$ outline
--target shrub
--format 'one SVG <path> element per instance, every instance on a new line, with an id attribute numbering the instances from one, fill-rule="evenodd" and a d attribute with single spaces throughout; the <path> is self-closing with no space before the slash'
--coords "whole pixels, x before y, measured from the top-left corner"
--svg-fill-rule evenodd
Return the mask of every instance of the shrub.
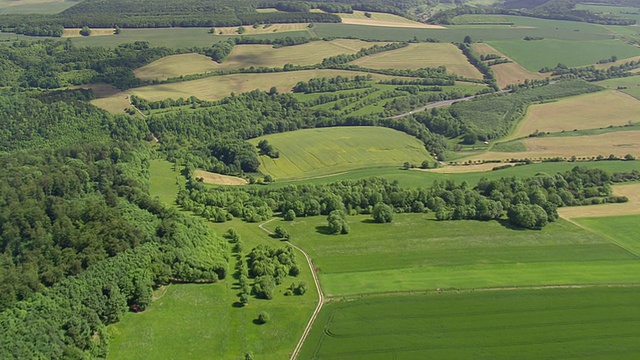
<path id="1" fill-rule="evenodd" d="M 267 312 L 263 311 L 261 312 L 260 312 L 257 319 L 257 323 L 261 324 L 265 324 L 266 323 L 270 320 L 270 316 Z"/>

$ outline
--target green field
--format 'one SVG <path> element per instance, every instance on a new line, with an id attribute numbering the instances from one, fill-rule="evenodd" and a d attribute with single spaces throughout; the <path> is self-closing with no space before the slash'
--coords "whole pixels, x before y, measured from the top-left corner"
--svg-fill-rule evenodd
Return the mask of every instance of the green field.
<path id="1" fill-rule="evenodd" d="M 552 223 L 540 231 L 514 230 L 497 222 L 461 221 L 437 222 L 428 214 L 396 215 L 392 224 L 373 224 L 369 216 L 361 215 L 346 218 L 352 230 L 348 235 L 324 235 L 323 230 L 327 220 L 323 217 L 299 218 L 292 222 L 273 222 L 268 225 L 273 228 L 279 225 L 286 227 L 295 243 L 307 251 L 319 269 L 319 274 L 325 294 L 329 296 L 338 296 L 387 292 L 445 289 L 466 289 L 496 287 L 583 284 L 636 283 L 640 264 L 640 258 L 596 234 L 591 233 L 563 220 Z"/>
<path id="2" fill-rule="evenodd" d="M 633 76 L 622 78 L 616 78 L 602 81 L 595 83 L 601 86 L 611 89 L 617 89 L 634 97 L 640 101 L 640 75 L 635 75 L 637 76 Z"/>
<path id="3" fill-rule="evenodd" d="M 595 218 L 584 218 L 574 219 L 575 222 L 605 237 L 610 238 L 636 254 L 640 254 L 640 239 L 637 237 L 640 232 L 640 216 L 636 215 L 629 215 L 627 216 L 622 216 Z"/>
<path id="4" fill-rule="evenodd" d="M 261 156 L 261 164 L 259 171 L 272 176 L 277 180 L 284 179 L 300 179 L 318 177 L 344 172 L 360 168 L 366 168 L 373 165 L 380 166 L 384 165 L 401 167 L 405 161 L 419 164 L 426 160 L 432 160 L 421 141 L 401 132 L 382 127 L 336 127 L 312 129 L 269 135 L 249 140 L 254 145 L 265 138 L 280 154 L 279 158 L 273 159 L 266 156 Z"/>
<path id="5" fill-rule="evenodd" d="M 401 296 L 368 297 L 328 303 L 322 311 L 301 351 L 300 358 L 399 359 L 593 359 L 631 359 L 640 352 L 640 344 L 637 340 L 640 335 L 640 308 L 637 304 L 640 288 L 594 288 L 450 293 Z"/>
<path id="6" fill-rule="evenodd" d="M 60 0 L 21 0 L 17 1 L 13 0 L 0 0 L 0 14 L 56 14 L 61 12 L 78 3 L 77 2 Z"/>
<path id="7" fill-rule="evenodd" d="M 489 41 L 488 43 L 497 50 L 509 57 L 530 71 L 537 71 L 544 67 L 553 68 L 559 63 L 572 67 L 594 64 L 599 60 L 606 59 L 614 55 L 621 59 L 640 55 L 640 48 L 614 40 L 590 41 L 569 41 L 559 36 L 535 41 L 526 41 L 522 39 L 510 41 Z"/>
<path id="8" fill-rule="evenodd" d="M 112 336 L 109 357 L 113 359 L 139 359 L 143 358 L 166 359 L 187 358 L 194 359 L 242 359 L 245 353 L 250 352 L 257 357 L 267 359 L 278 359 L 287 358 L 294 348 L 317 302 L 316 291 L 310 271 L 301 253 L 296 253 L 302 274 L 295 278 L 287 277 L 284 283 L 277 286 L 273 300 L 251 299 L 246 307 L 238 307 L 238 282 L 232 277 L 215 284 L 174 284 L 143 313 L 127 313 L 122 321 L 109 327 L 109 332 Z M 150 173 L 150 193 L 167 204 L 173 204 L 178 188 L 176 181 L 177 172 L 173 171 L 173 165 L 167 161 L 156 160 L 151 162 Z M 270 237 L 255 225 L 235 220 L 223 224 L 207 223 L 219 235 L 233 227 L 241 237 L 245 253 L 260 243 L 278 247 L 288 246 Z M 300 296 L 283 296 L 285 289 L 292 282 L 298 283 L 303 280 L 310 286 L 307 294 Z M 252 322 L 262 310 L 271 314 L 271 321 L 264 325 L 257 325 Z M 236 258 L 230 253 L 229 274 L 233 274 Z"/>

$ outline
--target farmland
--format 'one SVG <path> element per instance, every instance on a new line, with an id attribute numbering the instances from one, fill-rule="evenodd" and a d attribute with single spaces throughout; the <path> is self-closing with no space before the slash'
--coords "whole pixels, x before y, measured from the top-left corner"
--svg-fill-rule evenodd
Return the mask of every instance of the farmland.
<path id="1" fill-rule="evenodd" d="M 535 132 L 556 132 L 599 128 L 625 125 L 635 121 L 640 110 L 640 101 L 626 94 L 616 91 L 607 91 L 581 95 L 576 97 L 567 98 L 551 103 L 535 105 L 530 106 L 525 116 L 510 137 L 515 138 L 525 137 Z"/>
<path id="2" fill-rule="evenodd" d="M 168 56 L 138 69 L 134 72 L 137 77 L 144 80 L 164 79 L 184 75 L 195 74 L 220 70 L 229 70 L 253 67 L 282 67 L 286 64 L 301 65 L 308 65 L 317 64 L 324 58 L 342 54 L 354 54 L 362 48 L 374 46 L 374 44 L 357 40 L 339 39 L 330 41 L 318 41 L 305 44 L 278 48 L 274 48 L 270 45 L 239 45 L 234 47 L 230 55 L 220 65 L 204 55 L 194 54 L 184 54 Z M 184 63 L 189 63 L 190 67 L 185 67 Z"/>
<path id="3" fill-rule="evenodd" d="M 74 3 L 76 2 L 60 0 L 23 0 L 19 1 L 3 0 L 0 3 L 0 14 L 53 14 L 58 13 L 76 4 Z"/>
<path id="4" fill-rule="evenodd" d="M 605 204 L 597 206 L 590 206 L 585 208 L 573 207 L 559 208 L 558 213 L 564 218 L 573 219 L 577 218 L 606 217 L 611 217 L 629 215 L 636 215 L 640 214 L 640 184 L 635 183 L 633 184 L 622 184 L 613 186 L 613 193 L 620 196 L 626 196 L 630 201 L 618 204 Z M 620 231 L 627 229 L 634 228 L 634 226 L 620 227 Z M 615 232 L 611 232 L 608 234 L 615 234 Z"/>
<path id="5" fill-rule="evenodd" d="M 579 218 L 573 219 L 573 221 L 586 228 L 603 236 L 611 239 L 630 251 L 640 255 L 640 243 L 637 235 L 640 230 L 640 215 L 624 215 L 600 217 Z M 635 198 L 636 204 L 638 197 Z"/>
<path id="6" fill-rule="evenodd" d="M 598 85 L 611 89 L 619 89 L 619 91 L 626 93 L 630 95 L 639 100 L 640 100 L 640 76 L 629 76 L 631 77 L 611 79 L 598 82 Z"/>
<path id="7" fill-rule="evenodd" d="M 414 28 L 435 29 L 444 29 L 444 27 L 435 25 L 430 25 L 413 21 L 399 16 L 391 14 L 371 12 L 369 17 L 365 16 L 365 11 L 354 11 L 353 14 L 340 14 L 343 24 L 362 25 L 389 27 Z"/>
<path id="8" fill-rule="evenodd" d="M 448 71 L 465 77 L 477 79 L 482 78 L 482 74 L 468 62 L 466 58 L 458 48 L 451 44 L 441 44 L 421 43 L 419 44 L 411 44 L 404 48 L 368 56 L 357 60 L 351 63 L 359 66 L 377 69 L 391 68 L 400 69 L 412 69 L 430 67 L 446 66 Z"/>
<path id="9" fill-rule="evenodd" d="M 321 314 L 301 354 L 301 358 L 316 358 L 385 359 L 392 357 L 405 358 L 476 358 L 480 354 L 488 358 L 511 358 L 515 352 L 522 359 L 591 357 L 598 358 L 623 358 L 640 350 L 636 341 L 640 315 L 636 302 L 640 290 L 633 288 L 557 289 L 483 292 L 435 293 L 406 296 L 369 297 L 329 303 Z"/>
<path id="10" fill-rule="evenodd" d="M 375 127 L 338 127 L 334 128 L 311 129 L 272 135 L 257 138 L 250 141 L 254 145 L 265 138 L 280 154 L 279 158 L 273 159 L 266 156 L 261 156 L 261 171 L 270 175 L 279 180 L 319 177 L 348 171 L 368 167 L 372 164 L 379 166 L 388 165 L 395 165 L 399 167 L 406 161 L 414 163 L 420 163 L 425 160 L 432 159 L 420 141 L 398 131 Z"/>
<path id="11" fill-rule="evenodd" d="M 529 71 L 516 62 L 509 62 L 511 63 L 506 63 L 494 65 L 491 68 L 496 78 L 497 83 L 502 88 L 509 84 L 520 83 L 524 82 L 527 79 L 543 79 L 545 75 L 535 72 Z M 496 55 L 505 56 L 486 43 L 476 43 L 472 45 L 473 50 L 479 55 L 498 54 Z"/>

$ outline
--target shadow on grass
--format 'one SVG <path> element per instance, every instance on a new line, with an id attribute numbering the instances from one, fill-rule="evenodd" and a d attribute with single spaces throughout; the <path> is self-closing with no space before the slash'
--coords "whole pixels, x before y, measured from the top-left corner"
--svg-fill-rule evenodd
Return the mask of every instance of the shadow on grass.
<path id="1" fill-rule="evenodd" d="M 242 308 L 246 305 L 243 305 L 241 302 L 237 301 L 232 304 L 233 309 L 234 308 Z"/>
<path id="2" fill-rule="evenodd" d="M 531 230 L 511 224 L 508 220 L 502 219 L 497 219 L 496 221 L 501 225 L 506 228 L 512 230 L 518 231 L 522 231 Z"/>
<path id="3" fill-rule="evenodd" d="M 367 224 L 378 224 L 375 220 L 371 219 L 364 219 L 360 222 Z"/>
<path id="4" fill-rule="evenodd" d="M 318 233 L 326 235 L 332 235 L 334 234 L 329 226 L 316 226 L 315 228 Z"/>

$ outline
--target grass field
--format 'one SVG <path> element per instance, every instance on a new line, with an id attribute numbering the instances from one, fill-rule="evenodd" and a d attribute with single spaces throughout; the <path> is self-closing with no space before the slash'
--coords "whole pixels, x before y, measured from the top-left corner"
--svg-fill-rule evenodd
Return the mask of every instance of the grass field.
<path id="1" fill-rule="evenodd" d="M 607 217 L 629 215 L 640 215 L 640 184 L 636 183 L 632 184 L 621 184 L 612 186 L 614 195 L 625 196 L 630 200 L 626 203 L 614 204 L 605 204 L 582 207 L 567 207 L 558 209 L 558 214 L 564 218 L 571 219 L 593 217 Z M 640 222 L 630 228 L 640 229 Z"/>
<path id="2" fill-rule="evenodd" d="M 502 88 L 507 85 L 522 82 L 527 79 L 544 79 L 545 75 L 527 70 L 519 64 L 515 62 L 493 65 L 491 68 L 498 84 Z M 473 50 L 479 55 L 496 54 L 500 55 L 504 57 L 504 55 L 486 43 L 474 43 L 472 46 Z"/>
<path id="3" fill-rule="evenodd" d="M 74 1 L 56 0 L 0 0 L 0 14 L 55 14 L 63 11 L 76 4 Z"/>
<path id="4" fill-rule="evenodd" d="M 301 358 L 398 359 L 564 359 L 574 358 L 607 359 L 631 358 L 640 351 L 640 344 L 637 340 L 640 323 L 640 307 L 636 305 L 640 290 L 633 288 L 548 289 L 542 290 L 450 293 L 371 297 L 329 303 L 321 313 L 300 355 Z"/>
<path id="5" fill-rule="evenodd" d="M 611 89 L 615 89 L 622 88 L 618 90 L 625 93 L 630 95 L 639 100 L 640 100 L 640 76 L 636 75 L 637 76 L 633 76 L 622 78 L 618 78 L 601 81 L 596 83 L 601 86 Z"/>
<path id="6" fill-rule="evenodd" d="M 598 61 L 615 55 L 619 58 L 628 58 L 640 55 L 640 48 L 616 40 L 596 41 L 570 41 L 560 38 L 545 38 L 544 40 L 532 41 L 519 40 L 509 41 L 488 41 L 490 45 L 530 71 L 537 71 L 546 66 L 553 68 L 559 63 L 572 67 L 594 64 Z"/>
<path id="7" fill-rule="evenodd" d="M 411 44 L 406 47 L 391 51 L 384 52 L 361 58 L 354 61 L 351 63 L 364 67 L 378 69 L 392 68 L 397 69 L 412 69 L 430 67 L 446 66 L 447 70 L 452 73 L 469 78 L 481 79 L 482 75 L 477 69 L 468 62 L 466 58 L 458 48 L 452 44 L 430 43 L 420 43 L 416 44 Z"/>
<path id="8" fill-rule="evenodd" d="M 237 177 L 233 176 L 219 174 L 211 172 L 200 170 L 194 170 L 194 178 L 201 178 L 203 182 L 207 184 L 220 185 L 229 185 L 233 186 L 240 185 L 244 185 L 248 184 L 248 181 L 242 178 Z"/>
<path id="9" fill-rule="evenodd" d="M 432 29 L 444 29 L 443 26 L 425 24 L 408 19 L 394 14 L 370 12 L 370 17 L 365 16 L 365 11 L 354 11 L 353 14 L 339 14 L 344 24 L 365 25 L 387 27 L 419 28 Z"/>
<path id="10" fill-rule="evenodd" d="M 243 36 L 250 35 L 262 34 L 279 33 L 283 33 L 297 31 L 305 31 L 308 27 L 309 23 L 293 23 L 289 24 L 286 23 L 282 24 L 272 24 L 268 26 L 264 25 L 260 25 L 254 28 L 253 26 L 247 25 L 243 26 L 245 30 L 241 35 L 238 31 L 239 27 L 238 26 L 232 27 L 215 27 L 215 35 L 232 35 L 236 36 L 243 35 Z"/>
<path id="11" fill-rule="evenodd" d="M 209 77 L 196 80 L 158 85 L 154 85 L 131 89 L 126 92 L 153 101 L 171 98 L 176 99 L 180 97 L 187 98 L 194 95 L 203 100 L 217 100 L 229 96 L 233 91 L 237 94 L 251 91 L 256 89 L 267 91 L 274 85 L 280 92 L 289 92 L 300 81 L 307 81 L 312 78 L 344 76 L 352 77 L 358 75 L 366 75 L 368 73 L 342 70 L 304 70 L 287 72 L 254 74 L 250 73 Z M 395 77 L 383 75 L 372 74 L 373 79 L 390 79 Z M 117 96 L 124 96 L 124 94 L 117 94 Z"/>
<path id="12" fill-rule="evenodd" d="M 114 35 L 115 28 L 91 28 L 91 36 L 107 36 Z M 84 37 L 80 34 L 81 28 L 65 28 L 62 35 L 63 38 Z"/>
<path id="13" fill-rule="evenodd" d="M 626 125 L 639 120 L 640 108 L 640 101 L 626 94 L 611 90 L 601 92 L 586 94 L 574 97 L 562 99 L 552 103 L 533 105 L 528 108 L 526 115 L 520 122 L 509 138 L 519 138 L 528 136 L 536 131 L 543 132 L 555 132 L 602 128 L 602 127 Z"/>
<path id="14" fill-rule="evenodd" d="M 640 254 L 640 240 L 637 238 L 640 231 L 640 215 L 628 215 L 626 216 L 611 216 L 603 217 L 581 218 L 572 219 L 573 221 L 584 227 L 605 237 L 609 237 L 618 243 L 636 254 Z"/>
<path id="15" fill-rule="evenodd" d="M 300 45 L 275 48 L 271 45 L 236 45 L 230 55 L 220 64 L 203 55 L 197 54 L 183 54 L 169 56 L 135 70 L 135 75 L 139 78 L 145 80 L 163 80 L 168 78 L 219 70 L 230 70 L 242 68 L 257 67 L 282 67 L 286 64 L 301 65 L 310 65 L 320 63 L 324 58 L 341 54 L 352 54 L 357 52 L 362 48 L 370 47 L 375 44 L 358 40 L 343 39 L 328 41 L 317 41 Z"/>
<path id="16" fill-rule="evenodd" d="M 239 286 L 233 277 L 215 284 L 198 284 L 170 285 L 164 294 L 158 297 L 147 310 L 141 313 L 127 313 L 122 321 L 109 327 L 108 331 L 111 335 L 109 359 L 139 359 L 143 358 L 166 359 L 188 358 L 193 359 L 241 359 L 248 352 L 261 359 L 286 359 L 294 348 L 317 302 L 316 292 L 309 268 L 304 263 L 304 256 L 298 252 L 297 257 L 301 264 L 301 274 L 296 278 L 287 278 L 284 283 L 276 288 L 273 300 L 251 299 L 246 307 L 237 307 Z M 151 162 L 150 175 L 150 192 L 152 196 L 157 196 L 165 203 L 172 204 L 178 189 L 175 183 L 176 172 L 172 170 L 172 164 L 166 161 L 156 160 Z M 287 246 L 281 242 L 271 238 L 255 225 L 236 220 L 223 224 L 207 223 L 220 235 L 232 226 L 241 237 L 246 252 L 258 244 L 267 244 L 278 247 Z M 306 281 L 310 288 L 304 296 L 283 296 L 284 288 L 292 282 Z M 262 310 L 271 314 L 271 321 L 264 325 L 256 325 L 253 321 Z M 232 255 L 229 272 L 233 272 L 236 260 Z"/>
<path id="17" fill-rule="evenodd" d="M 429 214 L 397 214 L 391 224 L 373 224 L 370 216 L 351 216 L 347 218 L 351 231 L 349 235 L 325 235 L 323 230 L 327 223 L 324 217 L 297 218 L 294 222 L 279 221 L 270 223 L 268 227 L 284 226 L 292 236 L 292 241 L 307 251 L 317 266 L 325 295 L 338 296 L 387 292 L 445 289 L 468 289 L 498 287 L 583 284 L 609 284 L 637 282 L 640 268 L 640 258 L 602 237 L 562 220 L 550 224 L 540 231 L 514 230 L 497 222 L 461 221 L 437 221 Z"/>
<path id="18" fill-rule="evenodd" d="M 318 177 L 344 172 L 360 168 L 365 168 L 373 165 L 380 166 L 384 165 L 401 167 L 405 161 L 418 164 L 425 160 L 433 160 L 420 140 L 403 133 L 392 129 L 378 127 L 334 127 L 302 130 L 265 136 L 249 140 L 255 145 L 264 138 L 281 154 L 279 158 L 273 159 L 266 156 L 261 156 L 261 164 L 259 171 L 272 176 L 277 180 L 286 179 L 298 179 Z"/>

